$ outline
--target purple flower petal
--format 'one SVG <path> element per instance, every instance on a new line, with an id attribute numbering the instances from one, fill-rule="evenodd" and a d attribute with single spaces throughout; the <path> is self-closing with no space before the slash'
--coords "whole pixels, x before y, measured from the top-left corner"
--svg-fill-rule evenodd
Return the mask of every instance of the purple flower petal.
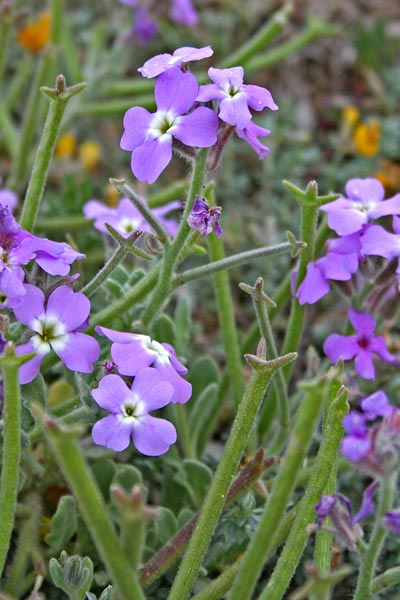
<path id="1" fill-rule="evenodd" d="M 171 423 L 165 420 L 146 415 L 140 419 L 140 421 L 134 428 L 132 432 L 132 437 L 134 444 L 138 451 L 147 456 L 158 456 L 163 454 L 168 451 L 170 445 L 176 442 L 177 437 L 175 428 Z"/>
<path id="2" fill-rule="evenodd" d="M 306 275 L 303 281 L 300 285 L 297 291 L 296 296 L 301 305 L 308 304 L 313 304 L 329 292 L 330 288 L 328 283 L 321 271 L 317 263 L 318 262 L 312 262 L 307 265 Z"/>
<path id="3" fill-rule="evenodd" d="M 387 511 L 384 515 L 384 526 L 389 529 L 390 529 L 396 534 L 400 534 L 400 509 L 394 509 L 390 511 Z"/>
<path id="4" fill-rule="evenodd" d="M 72 332 L 68 334 L 68 339 L 66 345 L 61 349 L 56 346 L 53 348 L 58 356 L 70 370 L 76 371 L 82 373 L 91 373 L 93 370 L 93 363 L 98 360 L 100 353 L 100 348 L 98 342 L 93 338 L 86 334 Z"/>
<path id="5" fill-rule="evenodd" d="M 216 143 L 217 137 L 218 117 L 212 110 L 204 107 L 198 107 L 193 112 L 188 115 L 182 116 L 179 124 L 174 129 L 173 135 L 183 143 L 189 146 L 198 147 L 209 147 Z"/>
<path id="6" fill-rule="evenodd" d="M 210 84 L 205 84 L 200 86 L 198 94 L 195 101 L 202 102 L 208 102 L 214 100 L 221 100 L 226 98 L 226 93 L 216 85 L 214 83 Z"/>
<path id="7" fill-rule="evenodd" d="M 171 403 L 186 403 L 190 398 L 192 394 L 192 385 L 180 376 L 169 361 L 161 360 L 157 360 L 154 365 L 160 373 L 162 377 L 172 385 L 175 390 L 171 399 Z"/>
<path id="8" fill-rule="evenodd" d="M 267 107 L 271 110 L 278 110 L 278 107 L 274 101 L 271 94 L 267 89 L 260 86 L 254 85 L 249 85 L 245 84 L 242 86 L 248 97 L 248 103 L 249 107 L 255 110 L 259 111 L 266 107 Z"/>
<path id="9" fill-rule="evenodd" d="M 363 438 L 359 438 L 354 436 L 347 436 L 342 439 L 341 445 L 341 452 L 344 457 L 353 463 L 357 463 L 363 458 L 367 455 L 371 447 L 371 443 L 368 437 Z"/>
<path id="10" fill-rule="evenodd" d="M 177 115 L 181 115 L 188 111 L 193 105 L 197 95 L 199 87 L 195 76 L 188 72 L 184 73 L 178 68 L 173 68 L 161 74 L 158 78 L 155 85 L 155 97 L 158 110 L 170 111 Z"/>
<path id="11" fill-rule="evenodd" d="M 384 188 L 382 184 L 379 180 L 372 178 L 353 178 L 347 182 L 345 189 L 347 196 L 353 200 L 365 204 L 373 204 L 381 202 L 384 197 Z"/>
<path id="12" fill-rule="evenodd" d="M 51 293 L 48 299 L 46 313 L 56 315 L 59 320 L 65 325 L 67 331 L 72 331 L 79 327 L 88 317 L 90 310 L 90 302 L 86 296 L 79 292 L 75 292 L 68 286 L 63 285 L 57 288 Z"/>
<path id="13" fill-rule="evenodd" d="M 131 163 L 132 173 L 141 181 L 145 181 L 150 184 L 157 180 L 159 176 L 169 163 L 172 157 L 172 142 L 169 135 L 165 141 L 155 138 L 146 142 L 132 152 Z"/>
<path id="14" fill-rule="evenodd" d="M 385 416 L 389 414 L 393 411 L 393 406 L 390 405 L 388 398 L 386 394 L 383 390 L 378 390 L 378 391 L 364 398 L 361 402 L 362 410 L 366 413 L 365 417 L 369 419 L 374 419 L 378 416 Z"/>
<path id="15" fill-rule="evenodd" d="M 333 252 L 328 252 L 325 257 L 323 257 L 317 261 L 319 267 L 326 278 L 334 280 L 343 281 L 350 280 L 352 276 L 358 269 L 359 262 L 357 254 L 353 253 L 345 255 L 346 254 L 340 254 Z"/>
<path id="16" fill-rule="evenodd" d="M 244 76 L 244 71 L 242 66 L 235 67 L 224 69 L 219 69 L 212 67 L 209 68 L 208 73 L 210 79 L 222 89 L 226 89 L 233 88 L 237 90 L 242 87 Z"/>
<path id="17" fill-rule="evenodd" d="M 237 92 L 234 96 L 221 100 L 219 106 L 219 116 L 221 120 L 233 126 L 243 129 L 250 123 L 252 116 L 248 107 L 248 100 L 247 95 L 243 92 Z"/>
<path id="18" fill-rule="evenodd" d="M 132 387 L 132 392 L 137 395 L 146 406 L 146 411 L 149 412 L 156 410 L 165 406 L 170 402 L 174 393 L 174 389 L 172 385 L 162 378 L 161 373 L 154 368 L 144 368 L 139 371 L 135 377 Z"/>
<path id="19" fill-rule="evenodd" d="M 261 160 L 269 153 L 269 148 L 263 145 L 258 139 L 258 137 L 263 137 L 269 135 L 270 131 L 257 125 L 251 122 L 243 129 L 236 128 L 236 133 L 238 137 L 245 140 L 256 152 Z"/>
<path id="20" fill-rule="evenodd" d="M 377 488 L 380 482 L 375 481 L 368 486 L 365 490 L 363 494 L 362 501 L 360 508 L 357 514 L 350 520 L 350 525 L 353 526 L 360 521 L 368 516 L 374 512 L 374 505 L 372 499 L 373 494 Z"/>
<path id="21" fill-rule="evenodd" d="M 142 369 L 153 365 L 155 358 L 154 354 L 149 353 L 148 349 L 144 347 L 139 341 L 134 341 L 129 344 L 114 342 L 111 348 L 111 353 L 113 360 L 117 366 L 119 373 L 123 375 L 134 376 Z"/>
<path id="22" fill-rule="evenodd" d="M 363 252 L 367 255 L 375 255 L 382 256 L 389 259 L 400 256 L 400 235 L 387 232 L 384 228 L 378 225 L 372 225 L 366 231 L 361 240 Z"/>
<path id="23" fill-rule="evenodd" d="M 111 342 L 129 343 L 135 340 L 138 336 L 131 333 L 114 330 L 105 327 L 99 326 L 95 326 L 95 330 L 100 336 L 107 337 Z"/>
<path id="24" fill-rule="evenodd" d="M 368 433 L 368 429 L 365 423 L 365 415 L 362 414 L 353 410 L 352 410 L 343 418 L 342 423 L 346 433 L 360 437 L 364 437 Z"/>
<path id="25" fill-rule="evenodd" d="M 161 344 L 169 353 L 169 358 L 171 362 L 172 365 L 177 372 L 183 375 L 187 374 L 188 370 L 185 365 L 180 362 L 176 356 L 176 353 L 174 347 L 167 343 L 163 343 Z"/>
<path id="26" fill-rule="evenodd" d="M 358 375 L 363 378 L 371 380 L 375 379 L 375 368 L 373 362 L 373 358 L 372 354 L 370 350 L 359 349 L 357 354 L 355 358 L 355 370 Z"/>
<path id="27" fill-rule="evenodd" d="M 92 430 L 92 436 L 95 444 L 104 446 L 119 452 L 125 450 L 129 445 L 133 427 L 132 423 L 119 419 L 117 415 L 111 414 L 97 421 Z"/>
<path id="28" fill-rule="evenodd" d="M 362 311 L 358 311 L 352 307 L 348 310 L 348 317 L 350 322 L 355 330 L 359 336 L 372 336 L 374 332 L 376 323 L 373 317 L 367 313 Z"/>
<path id="29" fill-rule="evenodd" d="M 379 218 L 383 216 L 390 215 L 395 215 L 400 214 L 400 194 L 396 194 L 395 196 L 382 202 L 375 208 L 369 211 L 369 216 L 372 218 Z"/>
<path id="30" fill-rule="evenodd" d="M 395 361 L 395 356 L 390 353 L 387 349 L 385 340 L 383 336 L 376 336 L 370 341 L 369 348 L 370 351 L 377 354 L 383 360 L 390 363 Z"/>
<path id="31" fill-rule="evenodd" d="M 328 357 L 332 363 L 336 363 L 341 356 L 345 361 L 353 358 L 357 355 L 359 348 L 355 336 L 344 336 L 337 334 L 331 334 L 325 341 L 323 347 L 324 352 Z"/>
<path id="32" fill-rule="evenodd" d="M 32 329 L 32 326 L 37 317 L 45 313 L 44 302 L 45 298 L 43 292 L 38 288 L 30 284 L 26 284 L 25 286 L 26 293 L 22 298 L 21 303 L 13 310 L 18 321 Z"/>
<path id="33" fill-rule="evenodd" d="M 121 406 L 127 398 L 132 398 L 133 394 L 122 378 L 114 374 L 104 376 L 100 381 L 98 388 L 92 390 L 92 396 L 98 405 L 102 408 L 116 414 L 121 412 Z"/>
<path id="34" fill-rule="evenodd" d="M 44 354 L 37 354 L 32 359 L 22 365 L 19 369 L 19 382 L 21 385 L 29 383 L 36 377 L 40 370 L 41 364 L 45 356 Z M 21 355 L 30 353 L 35 351 L 33 345 L 30 340 L 29 342 L 23 345 L 15 347 L 16 355 Z"/>
<path id="35" fill-rule="evenodd" d="M 154 116 L 145 109 L 141 107 L 131 107 L 125 114 L 123 122 L 124 128 L 124 132 L 120 144 L 121 148 L 125 150 L 131 151 L 133 150 L 145 142 L 150 124 Z"/>
<path id="36" fill-rule="evenodd" d="M 172 55 L 168 53 L 158 55 L 146 61 L 138 70 L 144 77 L 149 78 L 159 75 L 163 72 L 175 67 L 180 67 L 182 63 L 186 63 L 203 59 L 212 55 L 213 51 L 210 46 L 207 46 L 202 48 L 184 47 L 175 50 Z"/>
<path id="37" fill-rule="evenodd" d="M 198 15 L 191 1 L 192 0 L 171 0 L 171 4 L 169 14 L 171 19 L 177 23 L 192 27 L 196 25 L 198 21 Z"/>

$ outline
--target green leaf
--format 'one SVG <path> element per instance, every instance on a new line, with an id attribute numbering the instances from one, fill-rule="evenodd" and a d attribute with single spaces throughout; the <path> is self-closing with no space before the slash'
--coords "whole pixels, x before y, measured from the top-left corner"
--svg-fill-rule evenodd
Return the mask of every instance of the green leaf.
<path id="1" fill-rule="evenodd" d="M 156 319 L 152 325 L 151 330 L 151 334 L 152 338 L 160 342 L 170 343 L 175 348 L 175 339 L 174 326 L 172 320 L 166 315 L 161 315 Z"/>
<path id="2" fill-rule="evenodd" d="M 76 533 L 77 523 L 77 509 L 76 502 L 73 496 L 65 495 L 60 498 L 56 512 L 52 518 L 51 523 L 51 532 L 45 536 L 46 543 L 50 545 L 56 553 L 60 552 L 66 545 L 71 538 Z"/>
<path id="3" fill-rule="evenodd" d="M 183 297 L 179 302 L 176 308 L 174 317 L 175 327 L 175 349 L 178 355 L 183 353 L 185 347 L 189 338 L 192 323 L 191 316 L 190 304 L 187 298 Z"/>
<path id="4" fill-rule="evenodd" d="M 193 409 L 189 418 L 189 428 L 193 441 L 193 445 L 196 449 L 198 455 L 200 456 L 214 428 L 214 423 L 218 416 L 219 409 L 218 388 L 218 383 L 211 383 L 206 387 L 193 404 Z"/>
<path id="5" fill-rule="evenodd" d="M 175 517 L 171 510 L 161 506 L 158 510 L 159 512 L 159 516 L 156 521 L 155 525 L 157 541 L 158 541 L 160 545 L 164 545 L 174 536 L 178 529 L 178 525 Z"/>
<path id="6" fill-rule="evenodd" d="M 47 406 L 46 395 L 46 387 L 45 382 L 43 376 L 39 373 L 35 379 L 31 382 L 21 387 L 21 395 L 24 401 L 25 400 L 27 404 L 33 402 L 37 402 L 43 407 Z"/>
<path id="7" fill-rule="evenodd" d="M 220 378 L 218 367 L 215 361 L 211 357 L 202 357 L 196 360 L 189 370 L 188 379 L 193 386 L 192 395 L 192 399 L 197 399 L 205 388 L 211 383 L 218 383 Z M 193 402 L 189 405 L 193 406 L 195 403 Z"/>
<path id="8" fill-rule="evenodd" d="M 109 490 L 115 474 L 116 468 L 112 460 L 108 459 L 103 459 L 94 464 L 93 468 L 92 468 L 94 476 L 105 499 L 109 500 L 110 493 Z"/>
<path id="9" fill-rule="evenodd" d="M 175 476 L 174 480 L 185 488 L 192 502 L 195 509 L 199 509 L 201 507 L 212 477 L 212 471 L 204 464 L 195 460 L 187 459 L 183 461 L 181 468 Z"/>
<path id="10" fill-rule="evenodd" d="M 118 467 L 111 484 L 115 484 L 119 485 L 125 489 L 125 491 L 130 492 L 135 485 L 139 485 L 142 486 L 143 482 L 141 472 L 136 468 L 130 465 L 124 465 Z"/>

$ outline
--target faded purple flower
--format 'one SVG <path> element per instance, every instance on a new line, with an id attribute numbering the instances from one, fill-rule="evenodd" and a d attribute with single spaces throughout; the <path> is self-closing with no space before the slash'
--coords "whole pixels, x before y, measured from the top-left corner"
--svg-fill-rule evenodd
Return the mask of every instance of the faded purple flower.
<path id="1" fill-rule="evenodd" d="M 128 237 L 133 232 L 139 229 L 146 231 L 150 230 L 151 228 L 131 201 L 127 198 L 122 198 L 117 207 L 110 207 L 96 200 L 89 200 L 83 207 L 83 211 L 87 219 L 95 219 L 94 227 L 100 231 L 109 234 L 105 226 L 106 223 L 110 225 L 124 237 Z M 154 216 L 158 218 L 170 236 L 174 236 L 178 228 L 177 222 L 165 218 L 165 215 L 174 210 L 181 208 L 182 204 L 178 201 L 174 201 L 163 206 L 152 209 Z"/>
<path id="2" fill-rule="evenodd" d="M 244 73 L 243 68 L 239 66 L 226 69 L 216 69 L 212 67 L 208 70 L 209 76 L 213 83 L 200 86 L 200 88 L 197 100 L 201 102 L 207 102 L 213 100 L 219 100 L 219 116 L 221 120 L 241 130 L 245 129 L 249 124 L 252 118 L 249 108 L 260 111 L 266 107 L 276 111 L 278 107 L 273 100 L 271 93 L 267 89 L 254 85 L 248 85 L 243 83 Z M 263 134 L 254 132 L 253 136 Z"/>
<path id="3" fill-rule="evenodd" d="M 264 137 L 270 135 L 270 130 L 257 125 L 251 121 L 247 124 L 245 128 L 241 129 L 236 126 L 236 133 L 238 137 L 245 140 L 255 151 L 258 155 L 261 161 L 269 152 L 269 148 L 263 145 L 258 139 L 258 137 Z"/>
<path id="4" fill-rule="evenodd" d="M 322 495 L 319 502 L 315 506 L 318 526 L 320 527 L 325 519 L 329 517 L 336 532 L 348 548 L 354 550 L 356 543 L 362 538 L 362 530 L 357 523 L 374 512 L 374 506 L 372 500 L 372 496 L 379 484 L 378 482 L 373 482 L 364 491 L 361 505 L 358 513 L 352 518 L 352 506 L 350 500 L 342 494 L 336 493 L 329 495 Z"/>
<path id="5" fill-rule="evenodd" d="M 222 207 L 209 207 L 205 199 L 206 198 L 201 199 L 197 195 L 192 209 L 187 220 L 188 223 L 191 228 L 199 230 L 201 235 L 209 235 L 213 229 L 217 237 L 221 237 L 222 233 L 222 230 L 219 224 L 219 220 L 221 215 Z"/>
<path id="6" fill-rule="evenodd" d="M 0 205 L 6 208 L 12 213 L 17 205 L 18 203 L 18 198 L 16 194 L 12 191 L 7 189 L 0 189 Z M 0 176 L 0 186 L 2 182 L 2 179 Z"/>
<path id="7" fill-rule="evenodd" d="M 387 362 L 393 362 L 396 358 L 387 350 L 384 338 L 381 336 L 374 336 L 374 332 L 376 323 L 374 318 L 367 313 L 350 308 L 348 312 L 349 320 L 356 332 L 356 335 L 344 336 L 337 334 L 330 335 L 325 341 L 323 348 L 325 353 L 333 364 L 341 357 L 345 360 L 350 360 L 355 358 L 355 369 L 358 375 L 365 379 L 375 379 L 375 370 L 373 362 L 373 354 L 377 354 L 381 359 Z"/>
<path id="8" fill-rule="evenodd" d="M 186 368 L 177 358 L 174 348 L 166 343 L 160 343 L 145 335 L 117 331 L 98 326 L 94 329 L 98 334 L 106 337 L 113 342 L 111 348 L 111 355 L 121 375 L 134 376 L 143 368 L 150 367 L 157 369 L 165 380 L 172 384 L 174 391 L 171 402 L 176 403 L 186 403 L 192 395 L 192 385 L 181 376 L 188 372 Z"/>
<path id="9" fill-rule="evenodd" d="M 33 285 L 25 284 L 25 294 L 14 311 L 16 318 L 23 324 L 33 330 L 34 334 L 27 343 L 17 347 L 16 352 L 20 354 L 36 352 L 36 356 L 23 365 L 19 370 L 20 384 L 28 383 L 35 378 L 39 371 L 41 363 L 46 355 L 53 349 L 57 355 L 70 370 L 89 374 L 93 368 L 93 363 L 98 359 L 100 351 L 98 342 L 90 336 L 80 332 L 86 327 L 90 309 L 90 301 L 81 293 L 72 291 L 70 287 L 64 286 L 57 287 L 50 295 L 46 304 L 43 292 Z"/>
<path id="10" fill-rule="evenodd" d="M 198 93 L 198 85 L 195 77 L 189 72 L 184 73 L 176 67 L 161 74 L 158 78 L 155 85 L 155 95 L 157 110 L 154 114 L 141 107 L 134 107 L 128 110 L 124 117 L 124 133 L 121 140 L 121 149 L 132 151 L 131 162 L 131 167 L 134 174 L 139 180 L 153 183 L 169 163 L 172 157 L 172 142 L 173 136 L 185 145 L 197 147 L 210 147 L 215 143 L 217 138 L 216 133 L 218 122 L 217 116 L 212 110 L 205 107 L 197 107 L 188 115 L 183 114 L 192 108 Z"/>
<path id="11" fill-rule="evenodd" d="M 361 413 L 352 410 L 343 418 L 343 424 L 346 434 L 341 443 L 341 451 L 344 457 L 353 463 L 357 463 L 368 454 L 371 448 L 371 442 L 365 416 Z"/>
<path id="12" fill-rule="evenodd" d="M 394 509 L 385 513 L 384 516 L 384 526 L 392 531 L 396 534 L 400 534 L 400 509 L 398 508 L 399 509 Z"/>
<path id="13" fill-rule="evenodd" d="M 158 27 L 156 23 L 153 19 L 150 14 L 145 8 L 137 7 L 134 11 L 134 23 L 131 31 L 133 36 L 142 44 L 147 44 L 152 41 L 155 36 L 158 32 Z"/>
<path id="14" fill-rule="evenodd" d="M 159 372 L 153 368 L 143 368 L 136 375 L 131 388 L 117 375 L 107 375 L 99 383 L 99 387 L 92 391 L 92 395 L 98 406 L 112 413 L 97 422 L 94 426 L 92 432 L 93 439 L 96 444 L 105 446 L 119 452 L 127 449 L 131 438 L 138 452 L 148 456 L 158 456 L 164 454 L 177 439 L 175 428 L 171 423 L 163 419 L 153 417 L 149 413 L 167 405 L 171 400 L 174 390 L 172 385 L 163 379 Z"/>
<path id="15" fill-rule="evenodd" d="M 372 178 L 360 179 L 362 178 L 356 178 L 348 181 L 345 188 L 348 197 L 342 197 L 321 207 L 322 210 L 328 213 L 328 225 L 332 229 L 339 235 L 347 235 L 358 231 L 371 220 L 387 215 L 400 214 L 400 194 L 395 195 L 393 198 L 384 201 L 384 188 L 379 180 Z"/>
<path id="16" fill-rule="evenodd" d="M 198 15 L 195 9 L 191 0 L 171 0 L 171 3 L 169 13 L 170 18 L 175 22 L 190 27 L 192 27 L 196 25 L 198 21 Z"/>
<path id="17" fill-rule="evenodd" d="M 157 76 L 166 71 L 172 68 L 181 66 L 187 63 L 203 59 L 212 55 L 214 50 L 209 46 L 200 48 L 188 47 L 183 47 L 176 50 L 172 54 L 166 53 L 155 56 L 145 62 L 143 66 L 137 69 L 143 77 L 150 78 Z"/>

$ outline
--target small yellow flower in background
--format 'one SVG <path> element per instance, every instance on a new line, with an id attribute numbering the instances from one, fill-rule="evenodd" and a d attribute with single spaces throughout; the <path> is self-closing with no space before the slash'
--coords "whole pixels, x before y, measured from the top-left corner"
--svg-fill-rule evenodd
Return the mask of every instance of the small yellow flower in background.
<path id="1" fill-rule="evenodd" d="M 108 205 L 112 207 L 114 207 L 118 205 L 120 198 L 119 192 L 116 189 L 112 184 L 108 184 L 105 191 L 105 200 Z"/>
<path id="2" fill-rule="evenodd" d="M 28 24 L 17 32 L 17 38 L 20 45 L 25 48 L 35 53 L 36 53 L 43 49 L 49 41 L 50 33 L 51 20 L 49 11 L 46 11 L 41 13 L 37 19 L 28 23 Z"/>
<path id="3" fill-rule="evenodd" d="M 71 158 L 76 154 L 77 150 L 77 142 L 75 136 L 69 133 L 61 135 L 57 143 L 55 151 L 55 156 L 60 159 Z"/>
<path id="4" fill-rule="evenodd" d="M 79 146 L 79 157 L 81 160 L 85 169 L 85 170 L 92 171 L 96 168 L 99 162 L 101 154 L 101 149 L 99 144 L 95 141 L 87 141 Z"/>
<path id="5" fill-rule="evenodd" d="M 353 140 L 355 147 L 357 153 L 363 156 L 368 157 L 374 156 L 380 150 L 380 143 L 381 131 L 379 122 L 376 120 L 371 120 L 367 123 L 361 123 L 355 127 L 353 135 Z"/>
<path id="6" fill-rule="evenodd" d="M 389 160 L 382 161 L 380 170 L 372 176 L 380 181 L 384 187 L 387 194 L 390 194 L 397 191 L 400 186 L 400 165 L 396 163 Z"/>
<path id="7" fill-rule="evenodd" d="M 344 107 L 342 111 L 342 116 L 345 122 L 352 127 L 360 120 L 360 111 L 355 107 L 351 105 Z"/>

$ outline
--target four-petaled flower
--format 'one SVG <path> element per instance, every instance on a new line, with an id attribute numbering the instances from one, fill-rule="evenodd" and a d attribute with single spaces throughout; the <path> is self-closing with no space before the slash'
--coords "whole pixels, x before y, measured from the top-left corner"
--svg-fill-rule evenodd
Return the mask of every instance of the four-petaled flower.
<path id="1" fill-rule="evenodd" d="M 175 67 L 180 67 L 186 63 L 203 59 L 212 55 L 213 51 L 210 46 L 200 48 L 188 47 L 183 47 L 176 50 L 172 54 L 166 53 L 155 56 L 145 62 L 138 70 L 145 78 L 151 78 L 161 74 L 163 72 Z"/>
<path id="2" fill-rule="evenodd" d="M 384 338 L 381 336 L 374 336 L 375 324 L 375 319 L 367 313 L 350 308 L 348 312 L 349 320 L 356 332 L 356 335 L 345 336 L 337 334 L 331 334 L 325 341 L 323 348 L 325 353 L 333 364 L 341 357 L 345 360 L 349 360 L 355 358 L 355 369 L 358 375 L 365 379 L 375 379 L 375 370 L 373 362 L 373 354 L 377 354 L 381 359 L 387 362 L 393 362 L 396 358 L 387 350 Z"/>
<path id="3" fill-rule="evenodd" d="M 113 342 L 111 348 L 112 359 L 117 366 L 120 374 L 128 376 L 136 376 L 141 369 L 147 367 L 153 367 L 159 371 L 163 378 L 173 386 L 174 392 L 171 399 L 172 403 L 186 403 L 192 395 L 192 385 L 181 376 L 187 374 L 187 369 L 177 358 L 174 348 L 166 343 L 160 343 L 145 335 L 117 331 L 98 326 L 94 330 L 99 334 L 106 337 Z"/>
<path id="4" fill-rule="evenodd" d="M 328 225 L 332 229 L 339 235 L 346 235 L 357 232 L 372 219 L 388 215 L 400 214 L 400 194 L 395 195 L 392 199 L 384 200 L 384 188 L 379 180 L 372 178 L 360 179 L 362 178 L 355 178 L 348 181 L 345 187 L 346 193 L 348 197 L 342 197 L 321 207 L 322 210 L 328 213 Z"/>
<path id="5" fill-rule="evenodd" d="M 106 224 L 110 225 L 124 237 L 128 237 L 133 232 L 139 229 L 146 231 L 151 229 L 141 214 L 131 201 L 127 198 L 122 198 L 116 208 L 110 207 L 96 200 L 89 200 L 83 207 L 83 211 L 87 219 L 95 219 L 94 227 L 100 231 L 109 234 L 105 226 Z M 174 236 L 178 228 L 176 221 L 165 218 L 166 214 L 181 207 L 180 201 L 174 201 L 163 206 L 152 209 L 153 214 L 162 224 L 170 236 Z"/>
<path id="6" fill-rule="evenodd" d="M 200 86 L 200 88 L 197 100 L 201 102 L 207 102 L 211 100 L 219 100 L 219 116 L 221 120 L 231 125 L 236 127 L 240 130 L 244 130 L 249 124 L 252 118 L 249 108 L 259 111 L 266 107 L 276 111 L 278 108 L 274 101 L 270 92 L 266 89 L 256 85 L 248 85 L 243 83 L 244 73 L 243 68 L 239 66 L 226 69 L 218 69 L 211 67 L 208 71 L 209 76 L 213 83 Z M 254 134 L 257 135 L 263 135 L 262 131 Z"/>
<path id="7" fill-rule="evenodd" d="M 211 109 L 204 107 L 197 107 L 189 114 L 184 114 L 192 108 L 198 93 L 198 84 L 196 78 L 189 72 L 184 73 L 179 68 L 175 67 L 158 76 L 155 86 L 155 97 L 157 108 L 156 113 L 150 113 L 142 107 L 133 107 L 127 111 L 124 117 L 124 133 L 121 140 L 121 149 L 132 151 L 131 162 L 131 167 L 134 174 L 139 180 L 153 183 L 169 163 L 172 157 L 172 139 L 176 138 L 185 145 L 196 147 L 211 147 L 217 140 L 216 132 L 218 124 L 218 119 L 216 115 Z"/>
<path id="8" fill-rule="evenodd" d="M 89 374 L 93 368 L 93 364 L 99 357 L 100 350 L 98 342 L 92 337 L 81 332 L 87 325 L 90 308 L 90 301 L 81 293 L 75 292 L 68 286 L 57 287 L 50 295 L 46 304 L 43 292 L 33 285 L 25 284 L 25 294 L 18 305 L 14 310 L 17 319 L 32 330 L 34 334 L 27 343 L 17 347 L 16 352 L 20 354 L 36 352 L 36 356 L 20 367 L 19 374 L 21 384 L 28 383 L 34 379 L 39 371 L 41 363 L 46 355 L 53 349 L 58 356 L 70 370 Z"/>
<path id="9" fill-rule="evenodd" d="M 202 199 L 196 196 L 192 209 L 187 220 L 188 223 L 191 228 L 199 230 L 201 235 L 209 235 L 213 229 L 217 237 L 221 237 L 222 233 L 222 230 L 219 224 L 220 215 L 222 210 L 219 206 L 210 208 L 204 198 Z"/>
<path id="10" fill-rule="evenodd" d="M 159 372 L 153 368 L 143 368 L 137 374 L 130 389 L 118 375 L 113 374 L 105 376 L 100 382 L 98 387 L 92 391 L 92 395 L 98 406 L 112 413 L 95 423 L 92 432 L 94 442 L 99 445 L 103 445 L 116 451 L 123 451 L 128 447 L 131 437 L 137 450 L 146 456 L 157 456 L 165 453 L 176 440 L 176 430 L 171 423 L 163 419 L 153 417 L 148 413 L 166 406 L 170 401 L 174 391 L 173 386 L 162 378 Z"/>

